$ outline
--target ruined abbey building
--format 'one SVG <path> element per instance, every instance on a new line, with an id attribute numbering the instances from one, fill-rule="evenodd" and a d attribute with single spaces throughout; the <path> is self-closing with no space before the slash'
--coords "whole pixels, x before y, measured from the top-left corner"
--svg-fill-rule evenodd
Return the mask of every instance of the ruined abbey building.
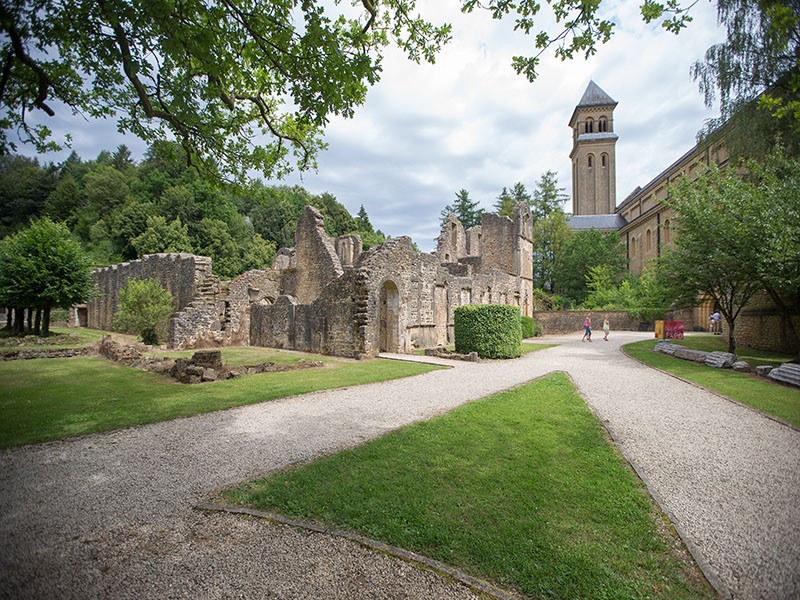
<path id="1" fill-rule="evenodd" d="M 250 345 L 280 348 L 357 358 L 374 356 L 381 352 L 411 353 L 415 348 L 426 348 L 453 343 L 453 311 L 458 305 L 498 303 L 517 306 L 523 315 L 531 315 L 532 277 L 532 224 L 529 206 L 518 203 L 511 218 L 485 213 L 480 225 L 466 230 L 453 215 L 443 224 L 435 253 L 417 253 L 408 237 L 398 237 L 363 253 L 359 236 L 329 237 L 324 230 L 322 215 L 314 208 L 307 205 L 297 227 L 294 248 L 280 250 L 271 269 L 249 271 L 226 283 L 212 273 L 210 258 L 186 254 L 154 254 L 135 261 L 98 269 L 93 273 L 99 294 L 86 306 L 78 308 L 75 318 L 80 325 L 108 330 L 119 305 L 119 290 L 132 278 L 153 278 L 174 296 L 177 310 L 171 319 L 168 346 L 178 349 L 218 345 Z"/>

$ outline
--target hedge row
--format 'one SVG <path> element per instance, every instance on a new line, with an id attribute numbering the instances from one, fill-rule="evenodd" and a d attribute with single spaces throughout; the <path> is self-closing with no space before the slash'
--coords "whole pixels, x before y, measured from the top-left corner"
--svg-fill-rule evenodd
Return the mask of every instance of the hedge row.
<path id="1" fill-rule="evenodd" d="M 466 305 L 455 308 L 454 317 L 455 351 L 459 353 L 467 354 L 474 351 L 482 358 L 515 358 L 522 355 L 522 330 L 519 309 L 513 306 L 488 304 L 490 305 Z"/>

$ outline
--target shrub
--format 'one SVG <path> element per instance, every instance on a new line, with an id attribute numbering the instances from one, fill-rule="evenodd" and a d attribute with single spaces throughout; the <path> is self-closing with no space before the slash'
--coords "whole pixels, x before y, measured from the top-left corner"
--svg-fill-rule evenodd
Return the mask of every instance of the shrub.
<path id="1" fill-rule="evenodd" d="M 114 316 L 114 327 L 120 330 L 137 334 L 145 344 L 157 344 L 160 337 L 165 337 L 170 317 L 174 310 L 173 296 L 153 279 L 130 279 L 120 291 L 120 309 Z"/>
<path id="2" fill-rule="evenodd" d="M 519 317 L 521 321 L 522 337 L 523 339 L 530 338 L 537 336 L 538 334 L 537 328 L 534 320 L 532 317 L 524 316 Z"/>
<path id="3" fill-rule="evenodd" d="M 516 358 L 522 354 L 522 330 L 518 307 L 504 305 L 466 305 L 455 308 L 454 316 L 455 350 L 460 353 L 476 352 L 482 358 Z"/>

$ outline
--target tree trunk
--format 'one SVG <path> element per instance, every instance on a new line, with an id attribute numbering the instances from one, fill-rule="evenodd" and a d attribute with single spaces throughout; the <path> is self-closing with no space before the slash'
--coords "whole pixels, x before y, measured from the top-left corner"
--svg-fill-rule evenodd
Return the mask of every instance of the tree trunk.
<path id="1" fill-rule="evenodd" d="M 33 331 L 33 311 L 31 307 L 27 308 L 27 331 L 30 333 L 34 332 Z"/>
<path id="2" fill-rule="evenodd" d="M 34 325 L 34 334 L 40 337 L 41 333 L 41 329 L 42 311 L 41 307 L 37 307 L 36 310 Z"/>
<path id="3" fill-rule="evenodd" d="M 11 332 L 13 325 L 13 308 L 7 306 L 6 311 L 7 309 L 6 318 L 6 329 Z"/>
<path id="4" fill-rule="evenodd" d="M 50 315 L 51 309 L 50 305 L 46 305 L 44 308 L 42 323 L 42 336 L 45 337 L 49 336 L 50 332 L 49 329 Z"/>
<path id="5" fill-rule="evenodd" d="M 20 307 L 16 307 L 14 310 L 15 313 L 13 330 L 16 335 L 21 335 L 24 331 L 24 308 Z"/>
<path id="6" fill-rule="evenodd" d="M 726 321 L 728 328 L 729 333 L 728 352 L 734 354 L 736 349 L 736 344 L 734 334 L 734 320 L 726 318 Z"/>

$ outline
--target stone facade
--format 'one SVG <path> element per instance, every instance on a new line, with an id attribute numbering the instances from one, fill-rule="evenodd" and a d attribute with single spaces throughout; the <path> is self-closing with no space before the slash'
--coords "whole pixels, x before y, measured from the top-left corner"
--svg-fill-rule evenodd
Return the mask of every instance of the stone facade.
<path id="1" fill-rule="evenodd" d="M 572 166 L 573 214 L 579 215 L 613 214 L 616 203 L 615 147 L 618 137 L 614 130 L 613 112 L 617 103 L 591 80 L 580 101 L 573 112 L 569 125 L 573 134 L 573 148 L 570 154 Z"/>
<path id="2" fill-rule="evenodd" d="M 119 310 L 119 292 L 130 279 L 153 279 L 162 285 L 174 298 L 177 310 L 182 310 L 194 301 L 198 295 L 215 295 L 218 291 L 219 281 L 212 273 L 211 258 L 182 253 L 180 254 L 158 254 L 148 255 L 139 260 L 119 264 L 94 270 L 93 275 L 95 286 L 98 292 L 86 305 L 86 327 L 111 331 L 113 315 Z"/>
<path id="3" fill-rule="evenodd" d="M 403 352 L 453 343 L 453 309 L 461 304 L 498 303 L 518 306 L 522 314 L 531 314 L 532 280 L 532 226 L 529 206 L 520 203 L 511 218 L 485 213 L 481 225 L 466 231 L 454 216 L 446 221 L 435 253 L 418 253 L 407 236 L 391 240 L 364 253 L 359 236 L 328 237 L 320 211 L 307 206 L 298 223 L 294 248 L 279 250 L 272 269 L 250 271 L 227 283 L 211 274 L 211 259 L 183 254 L 149 255 L 143 259 L 95 271 L 95 280 L 100 294 L 87 309 L 90 327 L 110 329 L 113 312 L 117 309 L 119 289 L 131 278 L 154 278 L 176 297 L 176 312 L 171 319 L 169 346 L 176 348 L 231 345 L 259 345 L 358 358 L 372 356 L 382 351 Z"/>
<path id="4" fill-rule="evenodd" d="M 616 216 L 616 227 L 626 250 L 628 271 L 639 275 L 675 241 L 675 213 L 663 202 L 669 198 L 671 185 L 680 178 L 693 179 L 711 166 L 726 167 L 729 157 L 724 138 L 696 145 L 644 186 L 635 188 L 618 206 L 589 201 L 587 198 L 600 198 L 596 193 L 598 178 L 596 157 L 599 152 L 609 152 L 609 166 L 613 166 L 613 145 L 616 141 L 616 135 L 608 136 L 597 135 L 597 124 L 600 117 L 610 120 L 616 103 L 591 81 L 574 112 L 570 124 L 573 134 L 573 210 L 576 215 Z M 736 344 L 760 349 L 784 352 L 796 352 L 787 333 L 788 326 L 780 312 L 767 297 L 753 299 L 736 320 Z M 676 320 L 686 320 L 686 330 L 702 331 L 706 329 L 709 315 L 714 311 L 713 301 L 702 299 L 695 308 L 685 311 Z M 799 332 L 800 314 L 795 313 L 791 318 Z M 614 172 L 611 168 L 607 173 L 614 179 Z M 613 125 L 609 125 L 608 133 L 612 133 Z M 603 139 L 610 146 L 601 146 Z M 595 157 L 591 162 L 588 157 L 590 153 Z M 595 135 L 588 133 L 594 127 Z M 608 189 L 614 189 L 613 181 Z"/>
<path id="5" fill-rule="evenodd" d="M 788 327 L 781 312 L 766 294 L 761 294 L 752 299 L 750 303 L 743 309 L 736 320 L 735 331 L 737 346 L 743 346 L 763 350 L 792 354 L 797 353 L 790 336 Z M 795 331 L 800 333 L 800 315 L 796 314 L 791 316 Z M 723 336 L 727 341 L 728 333 L 723 320 Z"/>
<path id="6" fill-rule="evenodd" d="M 468 236 L 460 222 L 452 215 L 443 226 L 436 252 L 430 254 L 415 252 L 410 238 L 402 237 L 391 240 L 362 254 L 337 277 L 335 269 L 317 270 L 305 264 L 306 260 L 319 260 L 313 252 L 296 250 L 296 272 L 306 271 L 298 280 L 306 282 L 312 274 L 321 279 L 306 288 L 305 303 L 293 295 L 282 295 L 273 305 L 252 306 L 250 344 L 356 357 L 373 356 L 382 351 L 403 352 L 449 344 L 453 341 L 453 311 L 456 306 L 474 303 L 502 303 L 518 306 L 523 314 L 529 314 L 532 289 L 531 270 L 531 221 L 529 209 L 519 204 L 513 218 L 484 215 L 479 235 L 473 235 L 473 246 L 467 245 Z M 328 238 L 318 222 L 313 229 L 321 239 L 311 243 L 325 262 L 332 256 L 328 249 L 342 247 L 337 241 Z M 312 231 L 310 220 L 317 217 L 307 210 L 297 228 Z M 480 253 L 471 254 L 480 239 Z M 314 298 L 309 289 L 320 290 Z"/>

